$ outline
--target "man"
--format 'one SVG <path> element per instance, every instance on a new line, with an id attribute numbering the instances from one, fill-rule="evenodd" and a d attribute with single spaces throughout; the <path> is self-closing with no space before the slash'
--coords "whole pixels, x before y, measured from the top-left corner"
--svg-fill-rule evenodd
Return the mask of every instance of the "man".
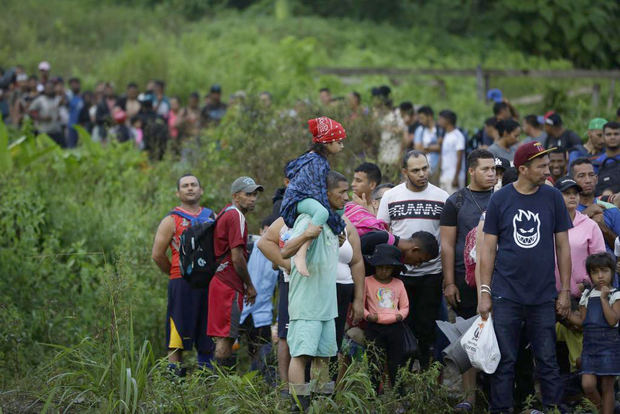
<path id="1" fill-rule="evenodd" d="M 165 82 L 161 80 L 154 80 L 154 87 L 153 91 L 155 99 L 154 100 L 153 106 L 157 114 L 166 120 L 167 120 L 169 115 L 170 109 L 170 103 L 168 97 L 164 94 L 165 88 Z"/>
<path id="2" fill-rule="evenodd" d="M 593 118 L 588 125 L 587 136 L 588 140 L 583 146 L 581 145 L 575 147 L 569 154 L 569 158 L 568 163 L 569 165 L 578 158 L 587 157 L 593 160 L 599 157 L 605 151 L 605 143 L 603 133 L 603 127 L 607 122 L 607 120 L 600 118 Z"/>
<path id="3" fill-rule="evenodd" d="M 595 197 L 595 189 L 598 182 L 598 177 L 594 170 L 592 163 L 588 158 L 579 158 L 570 165 L 570 173 L 572 177 L 581 188 L 580 199 L 580 203 L 577 210 L 586 215 L 597 223 L 603 234 L 608 252 L 613 254 L 614 243 L 615 239 L 620 233 L 620 210 L 611 204 L 601 201 L 599 197 Z"/>
<path id="4" fill-rule="evenodd" d="M 377 217 L 389 224 L 392 235 L 408 239 L 412 234 L 422 230 L 430 233 L 439 240 L 439 222 L 441 213 L 448 195 L 445 191 L 429 183 L 430 166 L 426 156 L 422 151 L 412 150 L 403 157 L 402 173 L 407 181 L 385 192 L 380 204 Z M 440 258 L 438 257 L 417 267 L 407 266 L 401 276 L 407 291 L 411 311 L 406 320 L 419 342 L 419 358 L 421 366 L 425 368 L 429 365 L 432 345 L 435 339 L 435 322 L 440 312 L 442 275 Z"/>
<path id="5" fill-rule="evenodd" d="M 465 182 L 464 156 L 465 144 L 465 138 L 460 130 L 456 128 L 457 115 L 451 110 L 444 110 L 439 113 L 438 125 L 445 131 L 443 138 L 441 149 L 441 164 L 440 187 L 449 194 L 453 193 L 464 186 Z"/>
<path id="6" fill-rule="evenodd" d="M 78 141 L 78 136 L 77 131 L 72 127 L 78 123 L 79 115 L 84 106 L 84 101 L 80 93 L 81 89 L 81 82 L 79 78 L 69 78 L 70 96 L 68 104 L 68 115 L 67 146 L 68 148 L 72 148 L 76 146 Z"/>
<path id="7" fill-rule="evenodd" d="M 547 134 L 543 129 L 543 125 L 539 121 L 539 116 L 532 114 L 525 116 L 524 121 L 523 128 L 523 132 L 527 135 L 525 139 L 521 141 L 521 145 L 532 141 L 543 142 L 547 139 Z"/>
<path id="8" fill-rule="evenodd" d="M 317 381 L 318 393 L 329 394 L 333 392 L 334 383 L 329 381 L 329 371 L 326 363 L 330 357 L 336 356 L 338 348 L 336 338 L 335 319 L 338 315 L 337 292 L 336 287 L 339 243 L 338 238 L 327 225 L 321 229 L 310 225 L 310 215 L 302 214 L 297 218 L 289 239 L 282 250 L 283 258 L 292 257 L 305 242 L 315 239 L 307 253 L 309 277 L 302 276 L 293 263 L 290 276 L 289 295 L 289 325 L 287 337 L 291 358 L 288 375 L 290 392 L 295 402 L 295 395 L 304 409 L 309 406 L 310 384 L 305 382 L 305 368 L 308 361 L 312 361 L 311 378 Z M 348 200 L 348 184 L 346 178 L 333 170 L 328 175 L 327 181 L 329 206 L 336 211 L 342 209 Z M 354 275 L 358 280 L 355 287 L 354 316 L 356 320 L 362 319 L 363 313 L 364 283 L 361 274 Z"/>
<path id="9" fill-rule="evenodd" d="M 187 106 L 182 111 L 182 126 L 187 137 L 195 138 L 199 137 L 201 125 L 201 111 L 199 106 L 200 100 L 199 92 L 192 92 L 189 97 Z"/>
<path id="10" fill-rule="evenodd" d="M 620 122 L 610 121 L 603 126 L 603 131 L 605 146 L 605 152 L 594 161 L 595 170 L 599 178 L 595 192 L 598 196 L 604 191 L 610 189 L 613 193 L 620 192 Z"/>
<path id="11" fill-rule="evenodd" d="M 493 108 L 494 117 L 495 117 L 497 121 L 505 120 L 510 118 L 519 119 L 519 115 L 517 111 L 510 102 L 506 99 L 502 97 L 501 101 L 494 103 Z"/>
<path id="12" fill-rule="evenodd" d="M 288 161 L 284 167 L 282 179 L 282 186 L 276 189 L 272 198 L 273 207 L 272 210 L 272 214 L 275 218 L 280 216 L 280 211 L 285 192 L 288 186 L 290 181 L 286 174 L 287 169 L 288 165 Z"/>
<path id="13" fill-rule="evenodd" d="M 272 264 L 255 245 L 248 260 L 248 272 L 257 292 L 256 300 L 253 305 L 243 307 L 240 321 L 242 330 L 247 341 L 248 353 L 251 360 L 251 370 L 261 370 L 267 383 L 272 383 L 273 378 L 266 369 L 265 357 L 271 350 L 271 326 L 273 319 L 273 306 L 272 299 L 278 279 L 278 272 L 274 269 Z M 260 236 L 263 237 L 274 220 L 269 216 L 262 221 Z"/>
<path id="14" fill-rule="evenodd" d="M 216 219 L 211 210 L 200 206 L 200 200 L 204 191 L 197 177 L 191 174 L 184 174 L 177 182 L 177 189 L 176 196 L 182 203 L 161 221 L 157 231 L 152 249 L 152 258 L 163 273 L 169 274 L 168 293 L 168 302 L 166 324 L 166 340 L 168 351 L 169 369 L 177 375 L 184 376 L 185 368 L 181 367 L 183 359 L 183 351 L 190 351 L 195 344 L 198 354 L 198 364 L 203 367 L 210 366 L 214 345 L 211 339 L 206 335 L 207 319 L 207 304 L 208 294 L 207 289 L 194 289 L 182 277 L 179 262 L 180 235 L 192 224 Z M 172 261 L 167 257 L 166 252 L 169 247 L 172 253 Z"/>
<path id="15" fill-rule="evenodd" d="M 131 119 L 139 113 L 141 108 L 140 101 L 139 103 L 138 98 L 139 92 L 137 83 L 131 82 L 127 84 L 126 94 L 118 99 L 116 104 L 120 109 L 124 110 L 127 116 L 127 119 Z"/>
<path id="16" fill-rule="evenodd" d="M 209 94 L 207 96 L 207 101 L 201 112 L 204 124 L 208 126 L 216 126 L 220 123 L 227 111 L 227 105 L 221 101 L 222 88 L 218 83 L 211 86 Z"/>
<path id="17" fill-rule="evenodd" d="M 516 150 L 516 144 L 518 144 L 521 132 L 521 128 L 518 122 L 513 119 L 501 120 L 495 125 L 498 133 L 498 137 L 493 144 L 488 147 L 488 149 L 495 157 L 508 159 L 511 163 L 513 161 Z"/>
<path id="18" fill-rule="evenodd" d="M 379 206 L 382 198 L 385 193 L 390 189 L 396 187 L 390 183 L 379 184 L 372 192 L 371 199 L 372 200 L 371 204 L 374 211 L 378 211 Z"/>
<path id="19" fill-rule="evenodd" d="M 363 108 L 361 104 L 361 95 L 355 91 L 351 91 L 347 96 L 347 103 L 350 111 L 349 120 L 353 120 L 361 118 L 363 116 L 367 115 L 368 111 L 367 108 Z"/>
<path id="20" fill-rule="evenodd" d="M 102 93 L 99 102 L 96 103 L 95 118 L 95 122 L 97 126 L 98 134 L 103 142 L 107 137 L 108 129 L 113 122 L 112 117 L 117 100 L 113 84 L 107 82 L 102 85 Z"/>
<path id="21" fill-rule="evenodd" d="M 554 183 L 560 178 L 566 175 L 567 162 L 565 149 L 561 148 L 556 148 L 549 152 L 549 164 L 550 176 L 549 178 L 552 183 Z"/>
<path id="22" fill-rule="evenodd" d="M 38 64 L 39 76 L 39 81 L 35 88 L 38 93 L 44 93 L 46 83 L 50 80 L 50 76 L 51 66 L 47 61 L 43 61 Z"/>
<path id="23" fill-rule="evenodd" d="M 562 118 L 556 112 L 551 112 L 545 116 L 545 130 L 548 135 L 547 139 L 544 144 L 547 149 L 554 147 L 560 147 L 565 148 L 568 152 L 572 151 L 574 147 L 581 145 L 581 139 L 574 131 L 566 129 L 563 126 Z"/>
<path id="24" fill-rule="evenodd" d="M 403 137 L 401 153 L 405 154 L 404 153 L 412 149 L 414 144 L 414 137 L 415 131 L 421 124 L 417 120 L 417 116 L 413 104 L 408 101 L 400 103 L 399 107 L 400 115 L 402 119 L 404 124 Z"/>
<path id="25" fill-rule="evenodd" d="M 326 87 L 319 89 L 319 96 L 320 104 L 323 106 L 327 106 L 331 104 L 332 102 L 332 97 L 330 89 Z"/>
<path id="26" fill-rule="evenodd" d="M 64 148 L 66 145 L 64 135 L 63 137 L 60 121 L 60 114 L 59 101 L 55 98 L 54 83 L 48 80 L 45 84 L 43 93 L 36 98 L 30 105 L 29 109 L 29 113 L 33 120 L 38 134 L 46 134 L 56 142 L 60 146 Z"/>
<path id="27" fill-rule="evenodd" d="M 506 120 L 511 118 L 518 119 L 519 115 L 515 108 L 506 100 L 497 94 L 496 98 L 500 101 L 496 101 L 493 106 L 493 117 L 488 118 L 486 119 L 483 127 L 477 134 L 472 137 L 474 141 L 472 150 L 479 147 L 483 149 L 490 147 L 493 143 L 497 141 L 498 137 L 496 125 L 499 121 Z M 501 94 L 501 91 L 497 90 Z"/>
<path id="28" fill-rule="evenodd" d="M 250 177 L 239 177 L 231 184 L 232 203 L 225 207 L 218 215 L 218 219 L 214 231 L 214 249 L 215 257 L 221 258 L 219 266 L 209 286 L 209 303 L 207 333 L 210 337 L 216 338 L 215 359 L 220 367 L 232 367 L 234 361 L 231 357 L 233 344 L 239 333 L 240 316 L 243 305 L 243 296 L 248 305 L 255 304 L 256 292 L 247 268 L 247 250 L 248 230 L 245 215 L 254 210 L 259 191 L 263 192 L 263 187 L 259 185 Z"/>
<path id="29" fill-rule="evenodd" d="M 140 94 L 138 98 L 141 106 L 139 114 L 137 116 L 140 120 L 142 125 L 144 149 L 147 151 L 151 160 L 161 160 L 166 150 L 169 137 L 167 124 L 165 120 L 155 112 L 153 105 L 154 97 L 151 93 Z"/>
<path id="30" fill-rule="evenodd" d="M 349 219 L 353 219 L 349 216 L 357 210 L 363 209 L 370 214 L 376 215 L 376 211 L 369 211 L 372 209 L 370 201 L 372 197 L 372 193 L 377 186 L 381 184 L 382 176 L 380 168 L 376 164 L 368 162 L 364 162 L 354 169 L 354 176 L 351 185 L 353 192 L 353 201 L 346 204 L 345 209 L 345 214 Z"/>
<path id="31" fill-rule="evenodd" d="M 465 240 L 468 233 L 477 226 L 483 212 L 487 210 L 487 205 L 491 197 L 496 180 L 496 160 L 492 153 L 483 149 L 476 149 L 469 154 L 467 161 L 470 184 L 448 198 L 441 214 L 440 224 L 441 254 L 443 269 L 443 289 L 446 300 L 457 315 L 467 319 L 477 314 L 477 291 L 465 283 L 465 271 L 464 256 Z M 472 408 L 476 398 L 475 392 L 476 384 L 476 369 L 471 369 L 463 374 L 463 388 L 467 398 L 460 405 L 467 404 Z"/>
<path id="32" fill-rule="evenodd" d="M 417 110 L 418 120 L 421 124 L 416 130 L 414 136 L 414 149 L 418 151 L 422 151 L 426 154 L 429 164 L 431 177 L 429 178 L 434 184 L 438 184 L 439 176 L 439 166 L 440 154 L 442 142 L 435 124 L 434 113 L 430 106 L 423 106 Z"/>
<path id="33" fill-rule="evenodd" d="M 289 316 L 288 309 L 288 296 L 291 266 L 291 260 L 282 258 L 281 249 L 290 235 L 290 229 L 286 226 L 282 217 L 278 217 L 269 227 L 265 233 L 258 242 L 257 246 L 267 259 L 271 261 L 273 265 L 279 267 L 280 273 L 278 283 L 278 348 L 277 352 L 278 358 L 278 372 L 284 389 L 282 393 L 284 397 L 288 397 L 288 373 L 290 362 L 290 355 L 288 345 L 286 340 L 288 331 Z"/>
<path id="34" fill-rule="evenodd" d="M 484 227 L 484 239 L 482 243 L 480 299 L 478 309 L 481 316 L 486 319 L 493 307 L 493 323 L 501 355 L 501 359 L 495 373 L 491 377 L 490 412 L 509 412 L 513 407 L 513 393 L 516 361 L 519 347 L 522 323 L 525 323 L 528 339 L 532 345 L 544 406 L 548 408 L 558 405 L 562 396 L 561 381 L 555 347 L 556 340 L 555 333 L 556 312 L 565 318 L 570 310 L 570 287 L 571 265 L 568 231 L 572 224 L 560 191 L 544 184 L 549 172 L 548 151 L 537 141 L 520 146 L 515 155 L 514 163 L 518 171 L 518 181 L 502 188 L 493 195 L 488 205 Z M 555 284 L 555 268 L 556 256 L 561 282 L 561 290 L 558 297 Z"/>

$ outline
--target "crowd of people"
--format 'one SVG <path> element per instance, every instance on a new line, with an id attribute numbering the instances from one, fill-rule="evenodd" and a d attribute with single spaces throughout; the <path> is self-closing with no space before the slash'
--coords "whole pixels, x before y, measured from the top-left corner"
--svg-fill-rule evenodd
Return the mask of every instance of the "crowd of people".
<path id="1" fill-rule="evenodd" d="M 28 75 L 23 66 L 19 65 L 5 71 L 0 68 L 0 117 L 5 123 L 19 127 L 27 117 L 33 121 L 36 133 L 46 133 L 62 148 L 73 148 L 78 144 L 79 137 L 76 125 L 85 129 L 94 141 L 101 142 L 113 140 L 134 142 L 137 147 L 148 151 L 153 159 L 160 159 L 170 143 L 178 149 L 182 140 L 198 136 L 203 129 L 218 124 L 227 112 L 227 104 L 222 101 L 222 87 L 216 83 L 212 85 L 202 101 L 199 92 L 192 92 L 184 107 L 178 97 L 166 95 L 164 80 L 150 79 L 142 92 L 136 82 L 129 82 L 126 86 L 124 93 L 119 93 L 112 82 L 98 82 L 93 90 L 83 91 L 80 78 L 72 77 L 66 80 L 61 76 L 52 76 L 50 62 L 43 61 L 38 64 L 38 75 Z M 270 99 L 269 93 L 262 93 L 261 98 L 268 106 Z"/>
<path id="2" fill-rule="evenodd" d="M 614 411 L 620 363 L 620 293 L 618 285 L 620 242 L 620 120 L 593 119 L 584 127 L 585 137 L 564 127 L 562 116 L 554 111 L 522 117 L 497 89 L 487 93 L 494 112 L 472 136 L 458 126 L 457 113 L 448 109 L 436 113 L 431 106 L 392 105 L 389 86 L 372 88 L 373 107 L 363 107 L 360 94 L 353 92 L 344 99 L 333 98 L 327 87 L 318 91 L 321 106 L 346 104 L 351 111 L 347 120 L 373 116 L 381 130 L 376 163 L 362 162 L 350 178 L 330 169 L 330 161 L 347 144 L 344 125 L 324 116 L 308 121 L 312 142 L 308 151 L 284 165 L 283 186 L 275 191 L 273 213 L 261 220 L 261 236 L 249 237 L 247 219 L 264 187 L 245 175 L 231 183 L 231 201 L 217 213 L 201 205 L 202 184 L 196 175 L 184 174 L 177 182 L 178 205 L 160 223 L 153 246 L 153 260 L 169 277 L 166 341 L 172 375 L 185 377 L 184 352 L 196 347 L 198 367 L 224 369 L 236 365 L 235 344 L 246 342 L 253 369 L 260 369 L 271 384 L 279 386 L 284 397 L 291 397 L 293 411 L 307 408 L 313 395 L 332 394 L 351 360 L 368 353 L 372 382 L 378 393 L 397 386 L 398 369 L 425 370 L 435 361 L 448 364 L 450 341 L 436 321 L 492 316 L 501 358 L 495 374 L 483 375 L 472 368 L 461 371 L 462 400 L 454 409 L 469 413 L 485 394 L 492 412 L 512 412 L 523 407 L 538 381 L 542 406 L 566 412 L 584 395 L 605 414 Z M 202 107 L 199 93 L 193 93 L 184 107 L 178 98 L 166 97 L 164 81 L 150 80 L 143 93 L 134 82 L 118 97 L 110 83 L 99 83 L 93 92 L 82 92 L 79 78 L 68 79 L 68 91 L 62 78 L 52 76 L 49 62 L 39 63 L 39 76 L 28 76 L 21 66 L 0 74 L 0 112 L 4 121 L 17 126 L 30 116 L 38 133 L 45 133 L 63 147 L 73 148 L 80 140 L 76 124 L 90 132 L 93 140 L 131 141 L 160 159 L 170 140 L 178 142 L 220 122 L 227 110 L 220 85 L 212 85 Z M 207 289 L 193 289 L 184 278 L 179 264 L 181 236 L 188 227 L 214 221 L 213 246 L 218 267 Z M 276 343 L 278 373 L 270 372 L 265 360 Z M 400 182 L 384 182 L 383 168 L 400 170 Z M 265 91 L 260 98 L 268 106 L 272 97 Z M 330 361 L 340 369 L 330 371 Z M 396 389 L 399 394 L 416 390 Z"/>
<path id="3" fill-rule="evenodd" d="M 620 294 L 617 275 L 620 252 L 620 203 L 617 164 L 620 157 L 620 122 L 597 119 L 590 121 L 586 143 L 571 142 L 556 113 L 543 117 L 548 134 L 545 147 L 539 134 L 521 141 L 521 123 L 513 117 L 486 122 L 477 148 L 467 151 L 465 139 L 455 158 L 467 152 L 466 159 L 454 164 L 445 180 L 438 174 L 440 186 L 432 185 L 434 145 L 441 142 L 438 165 L 446 158 L 443 147 L 457 138 L 443 136 L 425 147 L 429 127 L 436 130 L 428 107 L 419 108 L 420 122 L 401 161 L 402 183 L 384 183 L 380 167 L 367 161 L 359 165 L 350 179 L 330 169 L 329 159 L 337 157 L 347 140 L 343 125 L 325 116 L 308 121 L 313 142 L 308 151 L 284 166 L 284 187 L 277 189 L 272 214 L 263 220 L 260 238 L 251 247 L 246 219 L 264 188 L 249 177 L 240 177 L 231 184 L 231 202 L 216 215 L 199 204 L 203 190 L 197 176 L 187 174 L 178 179 L 177 194 L 181 203 L 159 224 L 152 255 L 162 271 L 170 274 L 167 337 L 171 372 L 183 376 L 182 354 L 196 345 L 199 365 L 229 367 L 235 365 L 235 342 L 247 342 L 253 368 L 269 372 L 264 359 L 277 340 L 278 375 L 266 373 L 266 379 L 291 398 L 293 411 L 307 409 L 313 396 L 333 393 L 351 360 L 367 351 L 373 385 L 379 393 L 391 387 L 398 393 L 415 392 L 398 386 L 398 369 L 426 370 L 433 361 L 446 363 L 455 356 L 445 352 L 450 343 L 435 322 L 458 316 L 467 319 L 492 316 L 501 358 L 495 374 L 482 376 L 474 368 L 462 370 L 462 400 L 454 410 L 472 412 L 481 392 L 487 395 L 491 412 L 512 412 L 523 407 L 538 380 L 542 407 L 567 412 L 584 395 L 604 413 L 614 413 L 616 380 L 620 372 Z M 179 272 L 179 236 L 196 221 L 215 219 L 214 244 L 219 267 L 207 290 L 191 290 Z M 448 134 L 455 131 L 455 114 L 442 110 L 439 123 Z M 339 371 L 330 373 L 329 361 L 338 361 Z M 460 163 L 467 171 L 467 181 L 457 173 Z M 422 137 L 422 148 L 416 149 L 416 137 Z M 277 295 L 277 310 L 272 305 L 272 296 Z M 171 248 L 172 263 L 165 254 Z"/>

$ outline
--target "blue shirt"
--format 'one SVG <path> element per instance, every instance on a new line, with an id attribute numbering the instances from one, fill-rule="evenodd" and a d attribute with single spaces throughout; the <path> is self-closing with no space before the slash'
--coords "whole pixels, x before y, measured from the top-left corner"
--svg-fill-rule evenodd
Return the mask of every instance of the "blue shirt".
<path id="1" fill-rule="evenodd" d="M 600 158 L 601 153 L 597 154 L 590 154 L 586 149 L 586 148 L 581 145 L 577 146 L 575 146 L 573 150 L 569 154 L 568 166 L 570 166 L 576 159 L 580 158 L 585 157 L 591 160 L 591 161 L 595 161 L 599 156 Z"/>
<path id="2" fill-rule="evenodd" d="M 272 298 L 277 281 L 278 276 L 278 272 L 272 268 L 272 264 L 255 245 L 248 262 L 248 272 L 257 293 L 256 300 L 253 305 L 244 305 L 241 315 L 240 322 L 242 324 L 251 313 L 255 328 L 271 325 L 273 317 L 273 307 Z"/>
<path id="3" fill-rule="evenodd" d="M 429 129 L 421 125 L 415 130 L 414 136 L 414 144 L 422 144 L 424 148 L 430 145 L 434 145 L 438 143 L 437 126 L 435 126 L 435 131 L 432 135 L 430 141 L 424 142 L 424 132 Z M 440 152 L 428 152 L 427 157 L 431 171 L 431 172 L 435 172 L 438 166 L 440 157 Z"/>
<path id="4" fill-rule="evenodd" d="M 555 283 L 555 253 L 554 234 L 566 231 L 571 228 L 572 224 L 561 193 L 553 187 L 542 185 L 536 193 L 528 195 L 520 194 L 511 184 L 495 192 L 489 201 L 483 232 L 498 236 L 498 250 L 496 256 L 492 284 L 493 295 L 501 297 L 526 305 L 534 305 L 554 300 L 557 295 Z"/>
<path id="5" fill-rule="evenodd" d="M 84 105 L 83 98 L 79 95 L 74 95 L 69 102 L 68 106 L 69 112 L 68 126 L 72 126 L 78 123 L 79 115 Z"/>
<path id="6" fill-rule="evenodd" d="M 614 159 L 618 162 L 620 162 L 620 155 L 616 155 L 615 157 L 609 157 L 605 154 L 607 153 L 603 153 L 595 159 L 591 159 L 593 164 L 594 170 L 594 171 L 598 176 L 599 172 L 599 169 L 607 159 Z"/>

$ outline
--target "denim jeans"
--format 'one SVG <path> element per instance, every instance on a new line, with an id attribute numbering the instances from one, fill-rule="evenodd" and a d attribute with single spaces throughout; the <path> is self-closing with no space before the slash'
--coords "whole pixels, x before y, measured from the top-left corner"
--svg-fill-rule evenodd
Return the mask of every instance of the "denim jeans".
<path id="1" fill-rule="evenodd" d="M 548 408 L 560 403 L 562 392 L 562 383 L 556 357 L 555 310 L 555 302 L 551 301 L 536 305 L 525 305 L 500 297 L 494 297 L 492 311 L 493 323 L 501 354 L 501 359 L 497 370 L 491 377 L 491 393 L 490 404 L 491 412 L 509 412 L 513 406 L 513 394 L 515 374 L 515 367 L 521 339 L 522 328 L 522 322 L 525 322 L 525 330 L 534 354 L 536 365 L 536 373 L 540 382 L 543 405 Z"/>

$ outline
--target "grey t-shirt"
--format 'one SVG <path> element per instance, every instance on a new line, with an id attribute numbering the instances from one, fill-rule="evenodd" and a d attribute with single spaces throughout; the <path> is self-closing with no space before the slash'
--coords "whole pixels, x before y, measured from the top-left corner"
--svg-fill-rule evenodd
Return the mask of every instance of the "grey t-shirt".
<path id="1" fill-rule="evenodd" d="M 497 157 L 501 157 L 506 159 L 512 162 L 517 148 L 516 146 L 512 146 L 511 148 L 507 150 L 500 146 L 496 143 L 493 144 L 487 149 Z"/>
<path id="2" fill-rule="evenodd" d="M 32 111 L 36 111 L 41 119 L 35 122 L 35 125 L 39 133 L 56 133 L 61 132 L 60 119 L 60 113 L 58 101 L 55 97 L 50 97 L 46 95 L 40 95 L 31 104 L 29 109 Z"/>
<path id="3" fill-rule="evenodd" d="M 546 132 L 542 131 L 540 135 L 538 137 L 534 137 L 528 136 L 523 140 L 519 143 L 518 142 L 517 147 L 524 144 L 531 142 L 536 141 L 544 145 L 546 141 L 548 136 Z"/>

